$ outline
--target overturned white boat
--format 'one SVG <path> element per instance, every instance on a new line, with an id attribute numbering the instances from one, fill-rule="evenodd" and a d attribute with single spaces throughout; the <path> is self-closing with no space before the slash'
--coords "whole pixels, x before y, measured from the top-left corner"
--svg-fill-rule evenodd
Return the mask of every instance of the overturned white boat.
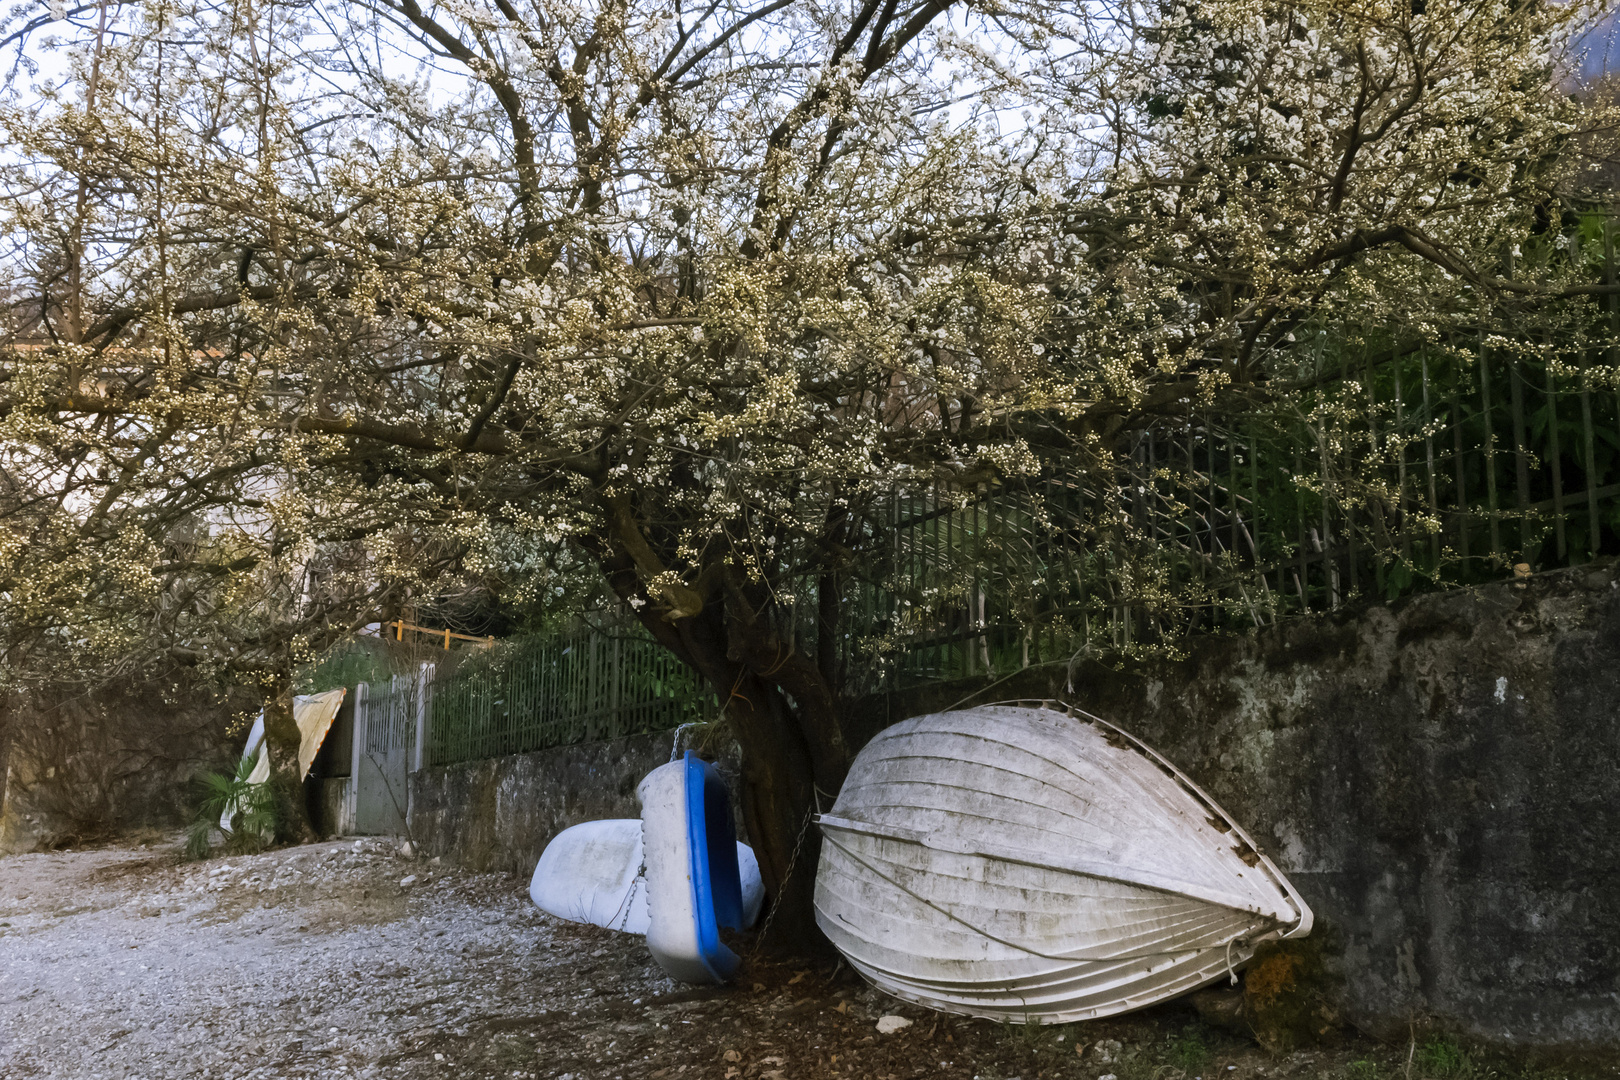
<path id="1" fill-rule="evenodd" d="M 1308 934 L 1313 914 L 1282 874 L 1209 796 L 1148 747 L 1100 719 L 1041 706 L 994 706 L 921 717 L 890 726 L 859 753 L 831 812 L 818 818 L 824 840 L 814 893 L 818 924 L 858 972 L 888 994 L 939 1010 L 1022 1023 L 1063 1023 L 1142 1008 L 1225 977 L 1249 959 L 1260 941 Z"/>
<path id="2" fill-rule="evenodd" d="M 530 896 L 538 908 L 560 918 L 639 935 L 647 934 L 651 920 L 648 904 L 649 887 L 643 853 L 643 822 L 639 819 L 606 819 L 582 823 L 561 831 L 544 849 L 531 879 Z M 756 857 L 747 845 L 738 841 L 736 848 L 745 927 L 755 922 L 763 902 L 763 887 Z"/>

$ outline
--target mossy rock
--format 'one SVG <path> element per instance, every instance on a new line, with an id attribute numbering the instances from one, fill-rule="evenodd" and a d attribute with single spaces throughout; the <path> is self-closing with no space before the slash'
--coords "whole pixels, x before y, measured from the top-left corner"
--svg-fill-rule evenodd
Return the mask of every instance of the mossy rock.
<path id="1" fill-rule="evenodd" d="M 1296 941 L 1268 942 L 1260 946 L 1243 974 L 1243 1017 L 1257 1041 L 1270 1052 L 1285 1053 L 1302 1047 L 1336 1043 L 1343 1031 L 1334 993 L 1336 981 L 1324 959 L 1328 947 L 1322 935 Z"/>

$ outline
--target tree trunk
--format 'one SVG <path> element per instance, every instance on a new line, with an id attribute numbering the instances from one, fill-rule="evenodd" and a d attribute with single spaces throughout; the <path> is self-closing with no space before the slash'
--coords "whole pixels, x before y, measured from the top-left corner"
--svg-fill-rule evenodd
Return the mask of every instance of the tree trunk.
<path id="1" fill-rule="evenodd" d="M 684 615 L 644 602 L 634 564 L 627 556 L 602 560 L 610 582 L 621 597 L 642 602 L 630 605 L 651 635 L 700 674 L 717 695 L 723 716 L 742 753 L 742 809 L 745 829 L 757 857 L 767 894 L 767 912 L 774 912 L 767 939 L 769 946 L 817 953 L 829 947 L 814 922 L 813 887 L 821 836 L 812 822 L 819 787 L 825 807 L 840 788 L 848 763 L 836 694 L 813 658 L 796 651 L 761 612 L 760 598 L 736 578 L 726 582 L 724 597 L 710 595 L 695 614 Z"/>
<path id="2" fill-rule="evenodd" d="M 265 741 L 269 748 L 271 771 L 270 785 L 275 798 L 277 813 L 276 839 L 281 842 L 302 843 L 317 839 L 304 796 L 298 758 L 301 736 L 294 717 L 290 690 L 281 682 L 267 697 L 265 708 Z"/>
<path id="3" fill-rule="evenodd" d="M 839 790 L 849 765 L 830 643 L 807 656 L 783 624 L 791 617 L 777 606 L 771 589 L 722 556 L 714 556 L 691 585 L 669 573 L 666 559 L 642 527 L 626 494 L 603 495 L 605 533 L 587 542 L 612 587 L 652 636 L 701 676 L 716 693 L 725 721 L 742 750 L 743 822 L 759 863 L 773 917 L 766 940 L 773 946 L 820 952 L 829 946 L 814 924 L 813 888 L 821 838 L 810 817 L 816 812 L 818 788 L 828 806 Z M 836 612 L 819 611 L 818 622 L 836 623 Z"/>

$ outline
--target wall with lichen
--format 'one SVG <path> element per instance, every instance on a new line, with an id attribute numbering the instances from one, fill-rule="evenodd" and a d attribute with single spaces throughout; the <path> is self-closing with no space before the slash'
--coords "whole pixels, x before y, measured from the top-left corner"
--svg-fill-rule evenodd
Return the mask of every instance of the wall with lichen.
<path id="1" fill-rule="evenodd" d="M 673 733 L 663 732 L 554 748 L 533 753 L 424 769 L 410 777 L 408 822 L 412 838 L 426 855 L 445 857 L 470 868 L 531 875 L 545 845 L 566 827 L 586 821 L 611 818 L 636 818 L 641 814 L 635 788 L 648 773 L 671 759 Z M 734 746 L 726 748 L 715 763 L 731 784 L 734 817 L 740 839 L 747 839 L 736 801 L 738 772 Z"/>
<path id="2" fill-rule="evenodd" d="M 1174 760 L 1242 822 L 1305 895 L 1317 914 L 1325 1018 L 1402 1039 L 1412 1022 L 1431 1023 L 1475 1039 L 1524 1047 L 1620 1051 L 1620 589 L 1611 568 L 1590 567 L 1274 626 L 1254 636 L 1203 641 L 1180 662 L 1154 662 L 1118 671 L 1091 660 L 1076 666 L 1071 694 L 1063 668 L 1035 670 L 988 689 L 974 700 L 1061 696 L 1126 728 Z M 851 720 L 864 737 L 891 721 L 958 702 L 973 688 L 955 685 L 867 701 Z"/>

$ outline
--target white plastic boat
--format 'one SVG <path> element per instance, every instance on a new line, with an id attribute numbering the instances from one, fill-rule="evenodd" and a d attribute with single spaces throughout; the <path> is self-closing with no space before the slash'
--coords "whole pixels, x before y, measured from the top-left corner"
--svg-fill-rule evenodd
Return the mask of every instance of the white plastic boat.
<path id="1" fill-rule="evenodd" d="M 560 918 L 640 935 L 648 933 L 650 921 L 642 853 L 642 821 L 638 819 L 606 819 L 575 825 L 558 834 L 546 847 L 531 878 L 530 897 L 539 908 Z M 745 925 L 752 925 L 763 903 L 763 887 L 756 858 L 747 844 L 736 844 Z"/>
<path id="2" fill-rule="evenodd" d="M 558 834 L 546 847 L 531 878 L 530 896 L 537 907 L 560 918 L 645 935 L 649 922 L 645 884 L 639 872 L 642 860 L 641 820 L 637 819 L 606 819 L 575 825 Z"/>
<path id="3" fill-rule="evenodd" d="M 1228 976 L 1266 939 L 1304 936 L 1313 924 L 1309 907 L 1248 836 L 1210 797 L 1156 753 L 1103 720 L 1044 707 L 994 706 L 920 717 L 891 726 L 859 753 L 831 812 L 818 818 L 824 840 L 814 895 L 818 924 L 858 972 L 892 996 L 944 1011 L 1022 1023 L 1059 1023 L 1101 1017 L 1150 1005 Z"/>
<path id="4" fill-rule="evenodd" d="M 740 960 L 719 939 L 720 928 L 743 929 L 745 917 L 736 842 L 727 789 L 718 771 L 688 750 L 684 758 L 652 770 L 639 785 L 649 918 L 647 943 L 656 961 L 671 978 L 693 983 L 723 983 L 735 972 Z"/>

